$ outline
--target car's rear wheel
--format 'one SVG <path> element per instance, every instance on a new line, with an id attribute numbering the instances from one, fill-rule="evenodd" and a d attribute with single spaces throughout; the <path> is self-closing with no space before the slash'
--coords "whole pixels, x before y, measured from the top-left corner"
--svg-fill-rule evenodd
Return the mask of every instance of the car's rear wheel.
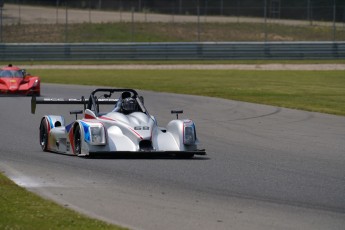
<path id="1" fill-rule="evenodd" d="M 39 130 L 39 137 L 40 145 L 43 151 L 48 151 L 48 132 L 46 119 L 42 119 Z"/>
<path id="2" fill-rule="evenodd" d="M 79 125 L 77 126 L 76 127 L 74 131 L 74 152 L 76 155 L 80 155 L 81 153 L 81 134 Z"/>

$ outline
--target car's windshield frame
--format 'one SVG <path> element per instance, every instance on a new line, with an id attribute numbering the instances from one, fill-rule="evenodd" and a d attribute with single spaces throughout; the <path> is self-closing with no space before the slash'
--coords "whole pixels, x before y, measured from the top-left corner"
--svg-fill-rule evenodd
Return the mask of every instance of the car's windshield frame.
<path id="1" fill-rule="evenodd" d="M 0 70 L 0 78 L 24 78 L 24 76 L 21 70 Z"/>
<path id="2" fill-rule="evenodd" d="M 89 98 L 89 100 L 87 108 L 95 112 L 96 116 L 99 116 L 100 112 L 100 109 L 98 101 L 99 100 L 103 98 L 112 100 L 113 98 L 115 106 L 117 102 L 119 98 L 119 97 L 116 93 L 121 93 L 125 91 L 131 92 L 134 95 L 130 96 L 135 99 L 138 102 L 139 110 L 149 116 L 148 110 L 145 107 L 142 100 L 138 94 L 134 89 L 111 89 L 105 88 L 107 89 L 97 89 L 92 92 Z M 115 93 L 116 94 L 114 96 L 113 93 Z M 95 95 L 97 94 L 98 96 Z"/>

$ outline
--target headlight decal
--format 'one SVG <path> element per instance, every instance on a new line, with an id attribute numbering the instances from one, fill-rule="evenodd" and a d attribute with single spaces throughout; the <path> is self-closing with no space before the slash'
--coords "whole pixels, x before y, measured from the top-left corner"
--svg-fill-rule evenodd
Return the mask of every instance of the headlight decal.
<path id="1" fill-rule="evenodd" d="M 185 145 L 191 145 L 195 144 L 196 138 L 195 130 L 195 126 L 193 122 L 191 121 L 186 121 L 188 122 L 184 122 L 183 135 L 183 141 Z"/>
<path id="2" fill-rule="evenodd" d="M 90 126 L 91 142 L 94 144 L 105 144 L 105 136 L 104 127 L 101 125 L 97 126 Z"/>
<path id="3" fill-rule="evenodd" d="M 104 127 L 102 123 L 91 123 L 89 124 L 82 121 L 79 122 L 82 124 L 84 132 L 84 140 L 88 143 L 92 145 L 102 145 L 106 144 L 105 131 Z"/>

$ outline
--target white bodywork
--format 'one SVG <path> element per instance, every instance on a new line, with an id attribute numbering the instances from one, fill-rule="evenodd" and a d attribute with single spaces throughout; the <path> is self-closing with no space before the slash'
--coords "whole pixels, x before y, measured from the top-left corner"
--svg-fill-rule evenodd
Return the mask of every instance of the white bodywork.
<path id="1" fill-rule="evenodd" d="M 206 155 L 205 150 L 199 150 L 197 147 L 198 142 L 195 129 L 195 125 L 193 121 L 188 119 L 178 119 L 178 113 L 182 113 L 182 111 L 171 111 L 177 114 L 177 119 L 170 121 L 165 128 L 159 127 L 154 117 L 149 114 L 143 103 L 143 98 L 138 96 L 137 91 L 130 89 L 125 89 L 132 93 L 132 97 L 138 105 L 138 109 L 128 112 L 118 110 L 123 102 L 120 97 L 118 100 L 107 99 L 115 92 L 121 91 L 121 89 L 97 89 L 92 92 L 88 101 L 83 98 L 81 100 L 75 99 L 54 99 L 44 98 L 36 101 L 34 97 L 32 101 L 32 108 L 34 113 L 36 103 L 45 104 L 84 104 L 84 111 L 71 111 L 71 114 L 78 114 L 83 113 L 82 119 L 78 119 L 67 125 L 63 117 L 55 115 L 47 115 L 42 118 L 40 128 L 40 143 L 43 150 L 48 151 L 85 156 L 100 153 L 127 153 L 131 152 L 146 153 L 170 153 L 180 157 L 191 157 L 195 154 L 202 155 Z M 109 103 L 116 103 L 114 111 L 103 113 L 99 113 L 99 105 Z M 94 94 L 98 92 L 108 92 L 108 94 L 103 94 L 104 100 Z M 130 92 L 126 92 L 128 96 Z"/>
<path id="2" fill-rule="evenodd" d="M 169 122 L 166 128 L 157 127 L 157 122 L 153 116 L 148 116 L 144 113 L 140 112 L 135 112 L 127 115 L 117 112 L 110 112 L 99 117 L 92 116 L 93 112 L 86 109 L 87 118 L 80 119 L 65 127 L 64 117 L 60 116 L 48 115 L 43 118 L 49 124 L 48 147 L 49 151 L 64 153 L 75 154 L 73 147 L 74 142 L 72 133 L 77 124 L 81 131 L 81 155 L 86 156 L 90 153 L 105 152 L 125 152 L 154 151 L 165 152 L 169 151 L 173 152 L 182 151 L 197 151 L 197 138 L 192 144 L 184 144 L 184 131 L 185 127 L 190 127 L 194 130 L 195 124 L 190 120 L 173 120 Z M 105 135 L 105 144 L 93 144 L 88 137 L 90 136 L 89 126 L 98 125 L 104 127 Z M 148 141 L 152 148 L 140 148 L 140 142 Z"/>

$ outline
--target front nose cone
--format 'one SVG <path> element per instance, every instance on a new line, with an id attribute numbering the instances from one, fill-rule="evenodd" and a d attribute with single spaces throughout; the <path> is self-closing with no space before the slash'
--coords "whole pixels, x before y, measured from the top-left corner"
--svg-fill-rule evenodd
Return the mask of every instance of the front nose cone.
<path id="1" fill-rule="evenodd" d="M 11 84 L 9 88 L 10 93 L 11 92 L 14 92 L 18 90 L 18 85 L 14 84 Z"/>

